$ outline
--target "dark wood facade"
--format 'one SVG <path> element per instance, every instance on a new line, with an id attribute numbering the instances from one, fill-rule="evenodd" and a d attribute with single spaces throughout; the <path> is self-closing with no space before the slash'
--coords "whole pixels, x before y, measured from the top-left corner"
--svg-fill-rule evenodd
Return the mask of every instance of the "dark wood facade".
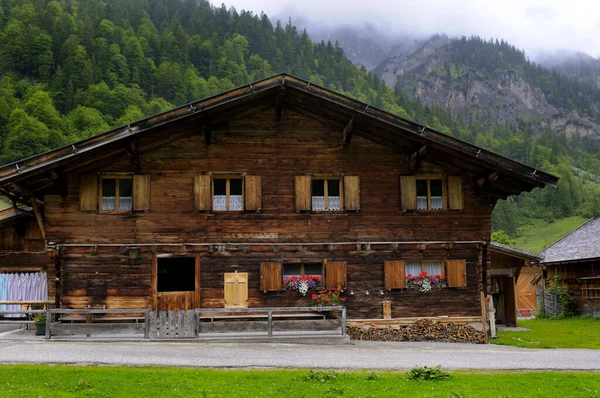
<path id="1" fill-rule="evenodd" d="M 457 316 L 481 316 L 482 295 L 489 290 L 489 260 L 490 218 L 496 199 L 546 183 L 534 181 L 536 174 L 521 178 L 514 169 L 506 169 L 504 180 L 498 178 L 498 170 L 477 164 L 482 152 L 471 151 L 469 157 L 453 149 L 454 142 L 424 142 L 425 127 L 413 142 L 399 133 L 391 134 L 367 113 L 348 117 L 350 100 L 337 96 L 338 105 L 314 100 L 309 90 L 290 89 L 284 81 L 267 95 L 251 85 L 252 94 L 236 108 L 223 101 L 220 113 L 179 119 L 149 127 L 149 132 L 135 137 L 136 126 L 128 127 L 129 134 L 113 141 L 111 137 L 90 155 L 74 159 L 63 149 L 40 158 L 40 162 L 48 161 L 48 156 L 65 156 L 53 160 L 56 170 L 53 183 L 45 183 L 43 166 L 37 169 L 27 186 L 0 170 L 0 179 L 23 197 L 38 184 L 47 184 L 34 194 L 43 201 L 43 221 L 46 237 L 57 272 L 57 305 L 65 307 L 149 308 L 172 309 L 225 306 L 226 274 L 243 274 L 240 283 L 247 284 L 248 307 L 310 306 L 311 296 L 283 290 L 265 292 L 261 287 L 261 263 L 323 263 L 324 278 L 331 278 L 333 264 L 343 264 L 344 276 L 337 267 L 335 284 L 343 289 L 350 318 L 382 318 L 384 301 L 392 301 L 392 317 Z M 424 294 L 412 289 L 388 287 L 383 263 L 390 260 L 419 261 L 440 260 L 444 274 L 449 266 L 462 265 L 460 286 L 450 286 Z M 298 176 L 340 179 L 341 211 L 306 211 L 299 196 Z M 190 294 L 161 294 L 157 290 L 160 258 L 191 257 L 195 268 L 193 290 Z M 133 211 L 104 213 L 96 199 L 104 178 L 144 176 L 133 183 Z M 244 178 L 246 211 L 215 211 L 203 195 L 213 189 L 215 177 Z M 416 176 L 443 180 L 443 210 L 413 210 L 407 200 L 407 181 Z M 201 107 L 191 104 L 193 109 L 209 109 L 211 99 Z"/>

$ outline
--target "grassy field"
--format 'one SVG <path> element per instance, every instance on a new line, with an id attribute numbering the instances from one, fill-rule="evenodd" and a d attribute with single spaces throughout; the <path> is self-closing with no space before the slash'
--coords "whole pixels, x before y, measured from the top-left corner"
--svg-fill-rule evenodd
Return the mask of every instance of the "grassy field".
<path id="1" fill-rule="evenodd" d="M 528 331 L 498 331 L 499 338 L 490 341 L 495 344 L 516 346 L 528 348 L 585 348 L 600 349 L 600 319 L 589 319 L 571 318 L 573 319 L 558 320 L 536 319 L 519 321 L 519 326 L 532 329 Z"/>
<path id="2" fill-rule="evenodd" d="M 0 393 L 2 397 L 280 397 L 396 397 L 400 396 L 423 397 L 533 397 L 600 397 L 600 372 L 453 372 L 452 379 L 439 381 L 409 381 L 404 373 L 317 372 L 312 374 L 307 370 L 215 370 L 160 368 L 94 367 L 21 365 L 0 366 Z"/>
<path id="3" fill-rule="evenodd" d="M 538 253 L 571 231 L 587 221 L 587 217 L 573 216 L 550 223 L 540 220 L 530 220 L 527 225 L 520 227 L 521 236 L 516 239 L 516 247 L 536 253 Z"/>

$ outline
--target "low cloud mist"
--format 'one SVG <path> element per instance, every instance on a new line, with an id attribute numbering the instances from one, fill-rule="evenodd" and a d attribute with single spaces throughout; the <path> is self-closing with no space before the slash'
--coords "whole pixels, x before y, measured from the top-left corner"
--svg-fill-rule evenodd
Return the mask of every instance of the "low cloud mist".
<path id="1" fill-rule="evenodd" d="M 290 15 L 294 18 L 303 17 L 313 23 L 332 25 L 348 25 L 368 23 L 376 26 L 380 29 L 392 33 L 427 35 L 435 33 L 445 33 L 451 36 L 478 35 L 487 38 L 502 38 L 515 45 L 526 50 L 529 56 L 533 58 L 540 51 L 555 50 L 560 49 L 584 52 L 595 57 L 600 56 L 600 2 L 591 0 L 548 0 L 544 1 L 522 0 L 485 1 L 477 0 L 460 0 L 448 1 L 440 0 L 394 1 L 373 0 L 367 1 L 345 0 L 307 0 L 299 1 L 281 0 L 276 2 L 264 0 L 230 0 L 226 5 L 259 13 L 263 11 L 270 17 L 277 16 L 284 20 Z"/>

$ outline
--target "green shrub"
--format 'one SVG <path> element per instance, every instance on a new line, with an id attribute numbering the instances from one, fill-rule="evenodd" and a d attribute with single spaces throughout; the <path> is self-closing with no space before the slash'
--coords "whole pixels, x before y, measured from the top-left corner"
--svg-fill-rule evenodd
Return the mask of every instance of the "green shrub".
<path id="1" fill-rule="evenodd" d="M 408 379 L 412 381 L 420 381 L 418 380 L 427 381 L 439 381 L 451 378 L 451 375 L 449 372 L 442 370 L 440 365 L 432 368 L 426 366 L 420 367 L 416 367 L 407 372 Z"/>
<path id="2" fill-rule="evenodd" d="M 308 375 L 305 378 L 306 381 L 310 381 L 315 380 L 324 383 L 332 381 L 336 379 L 337 375 L 335 372 L 331 371 L 316 371 L 310 370 Z"/>

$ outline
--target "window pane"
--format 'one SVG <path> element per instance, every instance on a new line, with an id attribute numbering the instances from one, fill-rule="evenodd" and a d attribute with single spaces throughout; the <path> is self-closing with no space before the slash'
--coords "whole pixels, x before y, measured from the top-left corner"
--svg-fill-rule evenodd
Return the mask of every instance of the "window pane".
<path id="1" fill-rule="evenodd" d="M 416 180 L 417 198 L 417 209 L 420 210 L 425 210 L 428 208 L 427 201 L 427 180 Z"/>
<path id="2" fill-rule="evenodd" d="M 424 264 L 424 271 L 429 275 L 441 275 L 441 262 L 439 261 L 425 261 Z"/>
<path id="3" fill-rule="evenodd" d="M 220 178 L 222 179 L 214 179 L 214 195 L 226 195 L 226 181 L 228 180 Z"/>
<path id="4" fill-rule="evenodd" d="M 132 178 L 119 178 L 119 211 L 132 211 Z"/>
<path id="5" fill-rule="evenodd" d="M 328 188 L 328 210 L 341 210 L 340 203 L 340 180 L 327 180 Z"/>
<path id="6" fill-rule="evenodd" d="M 325 210 L 324 193 L 324 186 L 325 180 L 318 180 L 312 179 L 312 210 L 320 211 Z"/>
<path id="7" fill-rule="evenodd" d="M 114 211 L 116 203 L 116 179 L 102 179 L 102 211 Z"/>
<path id="8" fill-rule="evenodd" d="M 327 180 L 328 188 L 328 196 L 340 196 L 340 180 Z"/>
<path id="9" fill-rule="evenodd" d="M 431 206 L 433 210 L 441 210 L 443 206 L 442 205 L 442 180 L 436 179 L 430 180 L 431 198 Z"/>
<path id="10" fill-rule="evenodd" d="M 233 178 L 235 179 L 229 179 L 230 183 L 230 195 L 242 195 L 242 179 Z"/>
<path id="11" fill-rule="evenodd" d="M 325 180 L 313 179 L 312 182 L 312 195 L 315 196 L 324 196 L 324 184 Z"/>
<path id="12" fill-rule="evenodd" d="M 306 263 L 308 264 L 304 264 L 304 275 L 319 276 L 323 275 L 322 274 L 322 265 L 319 263 Z"/>
<path id="13" fill-rule="evenodd" d="M 229 210 L 234 211 L 240 211 L 243 209 L 242 196 L 242 179 L 229 179 L 230 187 L 230 205 Z"/>
<path id="14" fill-rule="evenodd" d="M 220 179 L 214 179 L 213 183 L 214 185 L 213 209 L 217 211 L 223 211 L 227 210 L 226 197 L 226 188 L 227 180 L 222 178 Z"/>
<path id="15" fill-rule="evenodd" d="M 421 272 L 421 263 L 418 261 L 407 261 L 405 264 L 405 272 L 406 276 L 418 276 Z"/>
<path id="16" fill-rule="evenodd" d="M 301 274 L 301 264 L 299 263 L 288 263 L 290 264 L 285 264 L 283 265 L 284 271 L 284 279 L 286 279 L 292 276 L 300 276 Z"/>

